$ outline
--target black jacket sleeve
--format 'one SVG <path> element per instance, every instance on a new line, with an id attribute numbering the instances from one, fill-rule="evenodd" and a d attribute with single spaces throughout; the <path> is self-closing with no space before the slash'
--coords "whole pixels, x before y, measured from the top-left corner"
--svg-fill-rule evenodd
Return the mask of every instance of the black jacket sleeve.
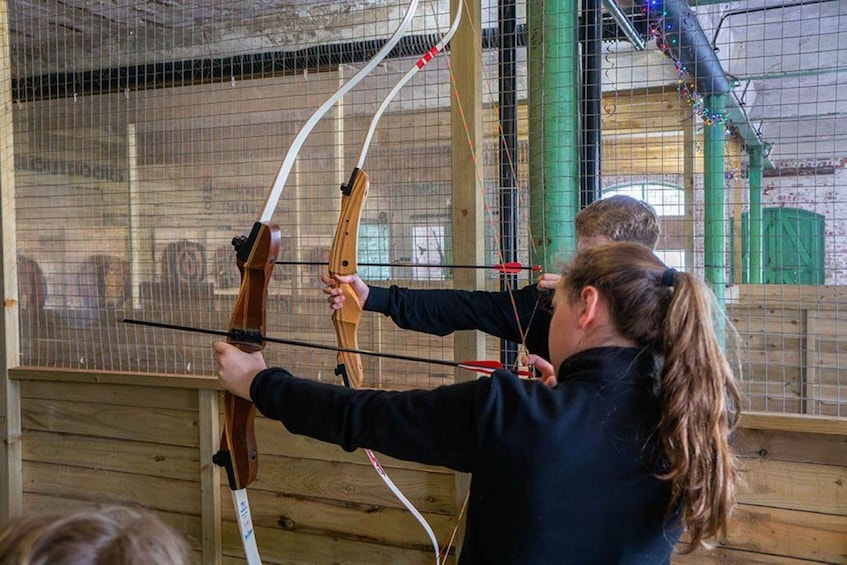
<path id="1" fill-rule="evenodd" d="M 476 380 L 429 390 L 393 391 L 365 389 L 352 389 L 295 377 L 283 369 L 271 368 L 258 373 L 251 386 L 251 398 L 260 412 L 267 417 L 282 422 L 289 431 L 338 445 L 349 452 L 363 447 L 400 459 L 447 467 L 462 472 L 471 472 L 484 440 L 480 412 L 491 411 L 491 379 L 484 377 Z M 505 377 L 514 380 L 510 374 L 504 372 Z"/>
<path id="2" fill-rule="evenodd" d="M 525 342 L 529 351 L 550 360 L 547 339 L 552 312 L 552 291 L 541 291 L 533 284 L 511 292 L 468 291 L 448 289 L 438 290 L 418 290 L 393 286 L 386 288 L 371 286 L 365 310 L 379 312 L 390 317 L 401 328 L 442 336 L 458 330 L 479 330 L 496 337 L 518 343 Z"/>

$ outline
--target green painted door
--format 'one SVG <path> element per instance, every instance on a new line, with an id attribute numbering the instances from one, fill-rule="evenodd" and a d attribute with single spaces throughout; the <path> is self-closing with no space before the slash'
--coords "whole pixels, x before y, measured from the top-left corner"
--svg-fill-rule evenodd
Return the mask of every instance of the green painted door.
<path id="1" fill-rule="evenodd" d="M 764 267 L 764 284 L 804 284 L 811 285 L 824 284 L 825 279 L 824 256 L 824 216 L 807 210 L 788 208 L 764 208 L 763 213 Z M 742 242 L 744 249 L 742 256 L 744 267 L 742 279 L 743 283 L 748 283 L 749 215 L 745 211 L 742 221 Z"/>

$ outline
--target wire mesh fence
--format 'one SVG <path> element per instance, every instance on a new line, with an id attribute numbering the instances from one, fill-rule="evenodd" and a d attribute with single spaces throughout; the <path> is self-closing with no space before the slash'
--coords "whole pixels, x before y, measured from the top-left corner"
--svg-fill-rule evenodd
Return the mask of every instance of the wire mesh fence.
<path id="1" fill-rule="evenodd" d="M 584 2 L 577 22 L 522 2 L 485 2 L 479 15 L 462 8 L 462 19 L 477 21 L 483 143 L 473 146 L 484 205 L 483 263 L 534 262 L 561 230 L 567 235 L 574 211 L 596 199 L 623 193 L 649 202 L 660 216 L 662 232 L 656 252 L 668 264 L 709 279 L 742 337 L 746 410 L 845 417 L 845 315 L 847 216 L 841 111 L 847 18 L 843 1 L 759 2 Z M 177 3 L 9 2 L 16 214 L 14 218 L 21 313 L 21 363 L 26 366 L 180 374 L 213 373 L 209 336 L 126 325 L 128 318 L 225 330 L 241 280 L 230 241 L 246 233 L 259 215 L 291 144 L 318 107 L 369 62 L 405 19 L 404 2 L 293 2 Z M 359 231 L 360 274 L 370 285 L 421 288 L 454 288 L 456 249 L 479 243 L 456 239 L 452 152 L 469 125 L 456 122 L 474 96 L 455 87 L 452 46 L 420 69 L 388 106 L 374 133 L 364 165 L 371 183 Z M 350 177 L 376 110 L 398 82 L 449 29 L 455 15 L 448 2 L 422 0 L 396 48 L 315 124 L 294 162 L 271 220 L 282 228 L 281 259 L 269 287 L 267 334 L 329 345 L 336 343 L 319 274 L 325 271 L 341 205 L 338 187 Z M 381 315 L 364 313 L 358 335 L 361 348 L 453 359 L 453 339 L 403 331 Z M 454 371 L 435 366 L 366 357 L 366 386 L 393 388 L 431 387 L 454 381 Z M 273 345 L 267 359 L 306 377 L 335 381 L 333 353 Z M 487 290 L 532 284 L 532 272 L 506 277 L 491 269 L 482 279 Z M 568 236 L 542 266 L 554 272 L 574 248 Z M 508 345 L 489 337 L 487 354 L 497 358 Z"/>

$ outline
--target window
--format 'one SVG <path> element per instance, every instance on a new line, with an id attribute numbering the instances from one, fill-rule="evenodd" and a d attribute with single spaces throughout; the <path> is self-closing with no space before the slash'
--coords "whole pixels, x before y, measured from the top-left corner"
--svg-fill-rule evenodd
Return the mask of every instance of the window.
<path id="1" fill-rule="evenodd" d="M 431 266 L 445 264 L 445 233 L 444 226 L 414 226 L 412 230 L 413 240 L 413 263 L 423 266 L 413 268 L 413 279 L 418 280 L 441 280 L 445 279 L 444 269 Z"/>
<path id="2" fill-rule="evenodd" d="M 389 280 L 391 276 L 390 268 L 387 264 L 389 260 L 388 224 L 384 222 L 377 222 L 363 221 L 359 228 L 358 251 L 359 263 L 372 266 L 359 266 L 358 273 L 363 280 Z"/>

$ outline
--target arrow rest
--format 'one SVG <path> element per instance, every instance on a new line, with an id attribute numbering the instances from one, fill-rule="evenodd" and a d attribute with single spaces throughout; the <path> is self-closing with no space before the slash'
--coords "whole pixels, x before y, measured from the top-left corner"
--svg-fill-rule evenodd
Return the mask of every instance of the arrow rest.
<path id="1" fill-rule="evenodd" d="M 229 336 L 231 343 L 243 345 L 251 346 L 251 350 L 261 350 L 264 346 L 264 338 L 261 333 L 250 329 L 232 329 Z"/>
<path id="2" fill-rule="evenodd" d="M 237 236 L 232 239 L 232 244 L 236 252 L 237 262 L 245 263 L 249 260 L 249 256 L 262 229 L 263 225 L 261 222 L 255 222 L 248 237 L 241 235 Z"/>
<path id="3" fill-rule="evenodd" d="M 340 376 L 345 387 L 352 388 L 350 383 L 345 363 L 341 363 L 335 366 L 334 373 L 336 376 Z"/>

